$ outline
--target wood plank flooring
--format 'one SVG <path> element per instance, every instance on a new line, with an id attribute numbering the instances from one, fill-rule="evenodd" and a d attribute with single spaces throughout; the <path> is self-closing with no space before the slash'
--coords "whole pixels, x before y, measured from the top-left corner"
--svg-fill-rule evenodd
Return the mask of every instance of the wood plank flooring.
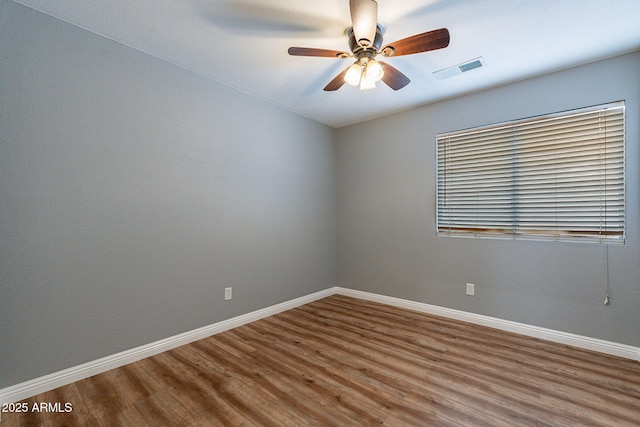
<path id="1" fill-rule="evenodd" d="M 371 425 L 406 426 L 640 426 L 640 362 L 605 355 L 470 324 L 336 295 L 193 343 L 69 385 L 24 401 L 30 406 L 44 402 L 72 403 L 73 411 L 68 413 L 3 414 L 0 426 L 208 426 L 348 426 Z"/>

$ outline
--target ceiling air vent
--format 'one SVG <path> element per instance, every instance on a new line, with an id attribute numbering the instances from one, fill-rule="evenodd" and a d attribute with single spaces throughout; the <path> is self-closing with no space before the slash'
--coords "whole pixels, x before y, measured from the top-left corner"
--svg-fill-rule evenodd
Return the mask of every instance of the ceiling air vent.
<path id="1" fill-rule="evenodd" d="M 473 70 L 474 69 L 479 68 L 485 65 L 485 61 L 483 57 L 479 57 L 454 66 L 450 67 L 432 73 L 440 80 L 456 75 Z"/>

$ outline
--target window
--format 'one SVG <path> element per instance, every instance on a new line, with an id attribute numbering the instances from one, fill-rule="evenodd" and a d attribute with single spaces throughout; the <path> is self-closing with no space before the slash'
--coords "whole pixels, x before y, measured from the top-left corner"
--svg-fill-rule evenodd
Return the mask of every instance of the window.
<path id="1" fill-rule="evenodd" d="M 624 147 L 624 101 L 615 103 L 472 129 L 437 135 L 436 218 L 438 235 L 465 237 L 484 237 L 587 241 L 614 243 L 624 243 L 625 220 Z"/>

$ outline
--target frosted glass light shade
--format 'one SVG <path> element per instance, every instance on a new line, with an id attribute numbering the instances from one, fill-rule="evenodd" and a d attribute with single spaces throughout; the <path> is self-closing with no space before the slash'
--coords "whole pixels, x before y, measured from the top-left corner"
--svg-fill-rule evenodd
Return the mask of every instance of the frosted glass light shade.
<path id="1" fill-rule="evenodd" d="M 348 69 L 345 75 L 344 79 L 345 83 L 351 86 L 357 86 L 360 84 L 362 73 L 362 67 L 357 61 Z"/>
<path id="2" fill-rule="evenodd" d="M 377 83 L 372 79 L 367 77 L 365 72 L 364 74 L 363 72 L 362 78 L 360 82 L 360 90 L 367 90 L 372 89 L 376 87 L 375 83 Z"/>
<path id="3" fill-rule="evenodd" d="M 373 60 L 368 61 L 365 72 L 368 79 L 372 79 L 375 83 L 381 80 L 384 74 L 383 68 L 378 61 L 371 59 Z"/>

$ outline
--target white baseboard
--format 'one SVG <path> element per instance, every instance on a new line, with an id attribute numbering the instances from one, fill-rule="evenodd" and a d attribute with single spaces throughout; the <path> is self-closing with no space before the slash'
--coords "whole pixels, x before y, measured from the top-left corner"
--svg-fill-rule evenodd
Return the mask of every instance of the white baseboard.
<path id="1" fill-rule="evenodd" d="M 178 347 L 261 319 L 326 297 L 336 293 L 336 288 L 330 288 L 318 292 L 226 320 L 131 349 L 93 361 L 73 367 L 5 388 L 0 390 L 0 403 L 13 403 L 107 371 Z"/>
<path id="2" fill-rule="evenodd" d="M 261 319 L 335 294 L 343 295 L 463 321 L 591 350 L 635 360 L 640 360 L 640 348 L 573 334 L 456 310 L 398 298 L 338 287 L 334 287 L 236 317 L 112 355 L 90 362 L 37 378 L 12 386 L 0 390 L 0 404 L 16 402 L 142 359 Z"/>
<path id="3" fill-rule="evenodd" d="M 345 288 L 337 287 L 335 292 L 338 294 L 381 303 L 389 305 L 467 322 L 516 333 L 527 336 L 590 350 L 634 360 L 640 360 L 640 347 L 636 347 L 555 330 L 530 325 L 472 313 L 413 301 Z"/>

